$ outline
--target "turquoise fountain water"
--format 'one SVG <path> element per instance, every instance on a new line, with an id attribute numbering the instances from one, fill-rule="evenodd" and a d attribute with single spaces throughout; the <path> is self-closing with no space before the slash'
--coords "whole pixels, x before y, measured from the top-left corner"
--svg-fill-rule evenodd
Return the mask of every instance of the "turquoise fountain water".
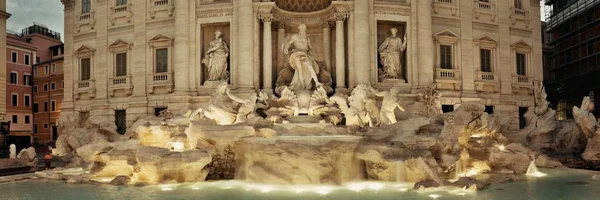
<path id="1" fill-rule="evenodd" d="M 57 181 L 27 181 L 6 183 L 0 184 L 0 199 L 4 200 L 57 199 L 65 200 L 78 199 L 168 199 L 204 199 L 209 200 L 234 199 L 257 200 L 282 199 L 299 200 L 312 199 L 316 200 L 323 199 L 363 200 L 368 199 L 375 199 L 379 200 L 392 199 L 481 199 L 489 200 L 524 199 L 558 200 L 563 199 L 593 200 L 600 196 L 600 180 L 593 180 L 590 175 L 567 169 L 560 170 L 542 170 L 549 175 L 542 177 L 532 177 L 520 182 L 495 185 L 483 191 L 476 192 L 460 189 L 438 188 L 425 191 L 412 191 L 412 184 L 387 182 L 363 182 L 348 184 L 340 186 L 314 185 L 310 186 L 266 185 L 247 183 L 236 181 L 221 181 L 201 183 L 147 186 L 143 187 L 127 186 L 95 185 L 91 184 L 73 185 Z"/>

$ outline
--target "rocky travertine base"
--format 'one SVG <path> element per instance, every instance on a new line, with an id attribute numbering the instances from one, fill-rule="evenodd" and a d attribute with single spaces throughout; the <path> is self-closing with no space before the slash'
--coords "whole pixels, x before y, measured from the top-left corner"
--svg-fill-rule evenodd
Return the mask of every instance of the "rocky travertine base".
<path id="1" fill-rule="evenodd" d="M 238 166 L 236 174 L 236 179 L 244 180 L 253 182 L 277 184 L 340 184 L 353 181 L 362 180 L 364 171 L 363 165 L 360 161 L 354 157 L 354 152 L 359 144 L 361 138 L 352 136 L 284 136 L 276 138 L 244 138 L 237 148 L 237 155 Z"/>

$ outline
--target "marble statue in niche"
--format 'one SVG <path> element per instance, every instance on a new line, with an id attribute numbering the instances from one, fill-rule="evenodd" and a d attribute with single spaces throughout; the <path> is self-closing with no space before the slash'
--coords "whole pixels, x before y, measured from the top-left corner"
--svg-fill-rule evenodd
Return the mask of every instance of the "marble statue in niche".
<path id="1" fill-rule="evenodd" d="M 294 72 L 291 82 L 288 87 L 289 87 L 293 90 L 310 90 L 315 86 L 320 86 L 321 84 L 316 76 L 319 72 L 319 66 L 314 59 L 309 53 L 311 49 L 310 40 L 306 33 L 306 25 L 302 24 L 298 26 L 299 32 L 288 37 L 285 40 L 282 47 L 284 54 L 289 55 L 289 63 Z"/>
<path id="2" fill-rule="evenodd" d="M 229 54 L 229 49 L 226 43 L 223 39 L 223 34 L 220 30 L 216 30 L 214 34 L 215 34 L 215 40 L 211 41 L 203 59 L 202 62 L 208 69 L 208 74 L 207 81 L 220 81 L 229 79 L 229 74 L 227 70 L 228 65 L 227 61 Z"/>
<path id="3" fill-rule="evenodd" d="M 402 73 L 403 69 L 402 62 L 402 57 L 403 53 L 406 49 L 407 42 L 405 33 L 403 38 L 397 36 L 398 30 L 397 28 L 390 28 L 391 35 L 386 38 L 383 43 L 379 46 L 378 51 L 380 55 L 380 60 L 382 67 L 383 65 L 382 71 L 379 76 L 379 80 L 394 79 L 403 79 L 403 75 Z"/>

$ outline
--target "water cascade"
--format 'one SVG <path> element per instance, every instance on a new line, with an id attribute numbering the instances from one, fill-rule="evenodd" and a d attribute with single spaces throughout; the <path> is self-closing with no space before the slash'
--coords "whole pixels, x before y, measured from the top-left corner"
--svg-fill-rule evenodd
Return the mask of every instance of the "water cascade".
<path id="1" fill-rule="evenodd" d="M 403 160 L 399 160 L 394 162 L 395 164 L 396 169 L 395 176 L 395 181 L 398 182 L 404 182 L 405 180 L 405 175 L 404 162 Z"/>
<path id="2" fill-rule="evenodd" d="M 548 175 L 539 171 L 538 170 L 535 164 L 535 159 L 531 161 L 526 172 L 527 177 L 528 176 L 541 177 Z"/>

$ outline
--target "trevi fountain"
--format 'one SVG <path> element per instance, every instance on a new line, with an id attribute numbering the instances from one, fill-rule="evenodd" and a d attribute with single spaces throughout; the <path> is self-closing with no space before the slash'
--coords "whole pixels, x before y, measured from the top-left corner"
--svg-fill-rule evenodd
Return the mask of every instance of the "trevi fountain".
<path id="1" fill-rule="evenodd" d="M 62 116 L 58 125 L 60 135 L 52 152 L 54 169 L 36 172 L 34 180 L 0 184 L 0 199 L 38 199 L 42 198 L 63 199 L 549 199 L 592 199 L 600 195 L 600 175 L 568 168 L 548 155 L 567 154 L 591 162 L 600 160 L 600 127 L 596 118 L 590 112 L 594 107 L 587 96 L 573 111 L 575 121 L 558 121 L 546 100 L 546 93 L 540 81 L 530 81 L 531 87 L 516 89 L 527 93 L 534 100 L 525 113 L 525 126 L 517 132 L 510 130 L 513 115 L 485 113 L 486 106 L 479 101 L 463 101 L 450 112 L 443 112 L 441 86 L 448 90 L 445 84 L 432 84 L 407 93 L 405 88 L 416 71 L 407 70 L 407 65 L 419 64 L 408 50 L 414 48 L 421 54 L 432 49 L 421 50 L 410 37 L 423 38 L 404 29 L 412 25 L 393 23 L 385 25 L 385 34 L 374 47 L 356 50 L 336 48 L 336 63 L 344 65 L 346 52 L 372 52 L 379 66 L 370 82 L 357 79 L 360 75 L 346 74 L 354 81 L 347 87 L 343 69 L 330 68 L 332 60 L 324 62 L 321 48 L 306 31 L 311 28 L 303 23 L 289 23 L 295 26 L 278 43 L 273 53 L 285 59 L 277 64 L 272 87 L 268 84 L 262 89 L 239 92 L 240 75 L 230 62 L 244 56 L 236 49 L 252 43 L 237 41 L 234 46 L 229 39 L 229 30 L 215 28 L 206 33 L 206 46 L 199 61 L 205 71 L 204 85 L 212 92 L 205 104 L 192 108 L 165 109 L 156 115 L 139 116 L 127 126 L 126 134 L 119 134 L 114 122 L 109 122 L 89 111 L 79 110 Z M 97 91 L 93 90 L 77 91 L 77 99 L 93 98 Z M 342 28 L 348 16 L 336 13 L 331 16 Z M 336 29 L 336 40 L 343 42 L 346 32 Z M 167 10 L 151 12 L 153 18 L 167 15 Z M 79 24 L 75 30 L 82 31 L 95 24 Z M 262 14 L 259 19 L 270 24 L 271 16 Z M 438 40 L 455 37 L 447 30 Z M 358 18 L 360 7 L 356 4 L 352 9 Z M 154 93 L 164 92 L 154 87 L 150 86 Z M 335 12 L 349 11 L 335 7 Z M 127 23 L 117 18 L 114 23 Z M 338 5 L 347 5 L 340 1 L 333 1 Z M 319 15 L 320 10 L 308 14 Z"/>

